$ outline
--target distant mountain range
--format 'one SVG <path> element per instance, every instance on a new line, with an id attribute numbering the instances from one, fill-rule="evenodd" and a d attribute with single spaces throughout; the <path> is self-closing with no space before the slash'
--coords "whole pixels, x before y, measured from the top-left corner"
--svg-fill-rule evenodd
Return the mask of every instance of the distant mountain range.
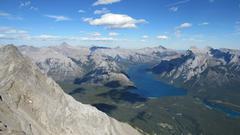
<path id="1" fill-rule="evenodd" d="M 208 47 L 209 48 L 199 49 L 194 47 L 184 52 L 165 48 L 161 46 L 149 48 L 135 49 L 131 49 L 113 48 L 93 46 L 94 47 L 87 47 L 73 46 L 63 43 L 63 44 L 56 46 L 38 48 L 30 46 L 18 46 L 19 50 L 25 55 L 31 58 L 38 66 L 41 70 L 57 81 L 68 81 L 78 83 L 89 83 L 102 85 L 114 81 L 118 81 L 123 86 L 135 86 L 128 77 L 123 70 L 131 64 L 155 64 L 151 71 L 156 74 L 158 74 L 160 79 L 173 84 L 181 84 L 190 88 L 210 87 L 215 88 L 239 83 L 240 77 L 240 50 L 226 49 L 216 49 Z"/>
<path id="2" fill-rule="evenodd" d="M 159 62 L 164 59 L 171 59 L 176 57 L 180 55 L 178 51 L 167 49 L 161 46 L 152 48 L 134 49 L 109 48 L 105 47 L 99 47 L 95 46 L 91 47 L 86 47 L 72 46 L 65 43 L 58 46 L 44 47 L 39 48 L 30 46 L 18 46 L 19 50 L 26 56 L 30 57 L 38 66 L 42 71 L 46 73 L 50 76 L 56 81 L 66 81 L 78 83 L 89 83 L 101 85 L 117 81 L 120 85 L 125 87 L 134 85 L 127 76 L 124 72 L 124 64 L 143 63 L 154 63 Z"/>

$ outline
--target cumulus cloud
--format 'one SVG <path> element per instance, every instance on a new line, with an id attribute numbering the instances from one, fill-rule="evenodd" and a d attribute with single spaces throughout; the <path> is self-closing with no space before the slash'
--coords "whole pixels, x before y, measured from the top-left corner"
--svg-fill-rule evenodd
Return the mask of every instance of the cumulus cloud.
<path id="1" fill-rule="evenodd" d="M 65 16 L 59 15 L 44 15 L 47 17 L 53 19 L 58 22 L 61 21 L 67 21 L 72 20 L 70 18 Z"/>
<path id="2" fill-rule="evenodd" d="M 111 11 L 106 8 L 103 8 L 99 10 L 95 10 L 94 13 L 95 14 L 105 14 L 110 12 Z"/>
<path id="3" fill-rule="evenodd" d="M 21 20 L 24 18 L 17 16 L 13 15 L 9 13 L 2 11 L 0 11 L 0 17 L 5 18 L 11 20 Z"/>
<path id="4" fill-rule="evenodd" d="M 135 19 L 127 15 L 122 14 L 118 14 L 108 13 L 103 15 L 99 18 L 94 19 L 92 18 L 86 18 L 83 20 L 91 25 L 98 26 L 107 26 L 105 27 L 113 29 L 116 28 L 122 29 L 127 28 L 136 28 L 137 26 L 137 24 L 145 23 L 147 22 L 143 19 Z"/>
<path id="5" fill-rule="evenodd" d="M 156 39 L 164 40 L 168 39 L 168 36 L 164 35 L 160 35 L 156 37 L 158 38 Z"/>
<path id="6" fill-rule="evenodd" d="M 120 34 L 115 32 L 111 32 L 107 35 L 112 36 L 118 36 Z"/>
<path id="7" fill-rule="evenodd" d="M 120 0 L 97 0 L 94 4 L 93 2 L 93 6 L 102 5 L 106 5 L 116 3 L 122 1 Z"/>

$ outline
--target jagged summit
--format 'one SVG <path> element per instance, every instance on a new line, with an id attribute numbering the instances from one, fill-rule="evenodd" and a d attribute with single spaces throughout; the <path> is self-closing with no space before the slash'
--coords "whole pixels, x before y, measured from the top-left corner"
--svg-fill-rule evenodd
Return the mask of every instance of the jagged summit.
<path id="1" fill-rule="evenodd" d="M 107 116 L 106 114 L 99 111 L 95 108 L 91 106 L 82 104 L 76 101 L 70 96 L 65 94 L 61 88 L 50 78 L 48 78 L 45 74 L 41 73 L 37 67 L 28 59 L 21 55 L 17 48 L 9 44 L 8 46 L 0 47 L 0 121 L 0 134 L 9 135 L 7 134 L 22 135 L 26 134 L 28 135 L 32 134 L 37 135 L 87 135 L 104 134 L 108 135 L 139 134 L 137 131 L 127 124 L 121 123 Z"/>
<path id="2" fill-rule="evenodd" d="M 62 46 L 69 46 L 71 45 L 66 42 L 63 42 L 59 45 Z"/>
<path id="3" fill-rule="evenodd" d="M 168 49 L 167 48 L 161 45 L 159 45 L 158 48 L 160 48 L 164 50 Z"/>

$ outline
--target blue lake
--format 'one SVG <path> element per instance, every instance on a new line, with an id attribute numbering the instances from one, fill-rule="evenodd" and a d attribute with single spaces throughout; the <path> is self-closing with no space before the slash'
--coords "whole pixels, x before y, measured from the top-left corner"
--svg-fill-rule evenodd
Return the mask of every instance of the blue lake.
<path id="1" fill-rule="evenodd" d="M 130 78 L 135 84 L 137 88 L 138 89 L 131 89 L 131 92 L 135 93 L 147 98 L 154 98 L 168 96 L 183 96 L 187 94 L 187 92 L 186 90 L 181 88 L 177 88 L 171 85 L 161 82 L 160 81 L 156 79 L 156 75 L 152 74 L 151 72 L 147 72 L 146 69 L 149 68 L 149 65 L 134 65 L 136 66 L 131 66 L 127 72 Z M 240 117 L 240 112 L 238 112 L 217 104 L 213 104 L 205 100 L 203 102 L 208 108 L 225 113 L 227 117 L 236 118 Z"/>
<path id="2" fill-rule="evenodd" d="M 187 91 L 183 89 L 174 87 L 174 86 L 166 84 L 157 80 L 155 75 L 150 72 L 147 72 L 146 69 L 150 67 L 147 65 L 134 65 L 136 66 L 131 66 L 128 71 L 128 74 L 130 78 L 135 84 L 137 88 L 137 89 L 130 90 L 134 93 L 136 93 L 144 97 L 152 98 L 153 97 L 173 96 L 182 96 L 187 94 Z"/>
<path id="3" fill-rule="evenodd" d="M 213 109 L 217 111 L 224 112 L 226 115 L 227 116 L 231 118 L 239 118 L 240 116 L 240 112 L 236 111 L 231 109 L 218 104 L 213 103 L 209 102 L 206 100 L 203 101 L 206 106 L 210 109 Z"/>

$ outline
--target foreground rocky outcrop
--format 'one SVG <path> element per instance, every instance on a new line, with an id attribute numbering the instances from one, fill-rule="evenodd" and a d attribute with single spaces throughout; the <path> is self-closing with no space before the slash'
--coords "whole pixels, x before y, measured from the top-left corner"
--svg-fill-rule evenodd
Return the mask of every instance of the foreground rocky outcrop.
<path id="1" fill-rule="evenodd" d="M 16 47 L 9 45 L 11 46 L 0 47 L 0 134 L 7 135 L 9 134 L 14 135 L 62 135 L 135 135 L 140 134 L 139 132 L 127 124 L 119 122 L 114 119 L 109 117 L 104 113 L 91 106 L 82 104 L 76 101 L 71 97 L 63 92 L 63 90 L 51 79 L 44 74 L 40 72 L 38 68 L 27 58 L 23 57 Z"/>

